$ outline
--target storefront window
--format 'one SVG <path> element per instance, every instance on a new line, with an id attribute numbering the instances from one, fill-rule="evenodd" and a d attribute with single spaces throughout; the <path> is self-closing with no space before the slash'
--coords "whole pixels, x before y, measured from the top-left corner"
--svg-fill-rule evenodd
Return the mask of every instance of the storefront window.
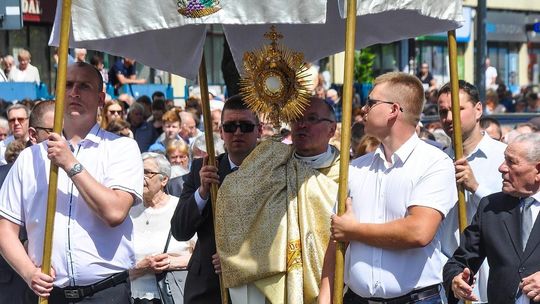
<path id="1" fill-rule="evenodd" d="M 534 84 L 539 84 L 540 82 L 540 44 L 538 43 L 530 43 L 529 46 L 529 53 L 528 60 L 529 58 L 528 69 L 528 77 L 531 83 Z"/>
<path id="2" fill-rule="evenodd" d="M 387 72 L 395 71 L 399 71 L 399 42 L 395 42 L 397 43 L 375 45 L 370 47 L 373 52 L 377 55 L 373 67 L 374 72 L 375 76 L 383 74 Z"/>
<path id="3" fill-rule="evenodd" d="M 440 86 L 450 81 L 449 68 L 449 58 L 447 45 L 443 42 L 431 41 L 417 41 L 417 54 L 416 61 L 418 66 L 425 62 L 429 65 L 431 73 L 439 85 Z M 462 44 L 458 44 L 458 56 L 457 60 L 458 66 L 458 74 L 459 78 L 464 78 L 464 58 L 465 46 Z"/>
<path id="4" fill-rule="evenodd" d="M 224 42 L 224 37 L 223 29 L 221 25 L 211 25 L 207 33 L 207 37 L 204 49 L 205 51 L 205 56 L 208 79 L 209 84 L 221 85 L 224 84 L 224 81 L 221 69 L 221 64 L 223 52 Z"/>
<path id="5" fill-rule="evenodd" d="M 488 53 L 487 55 L 490 59 L 491 65 L 497 69 L 498 75 L 498 80 L 505 84 L 509 84 L 510 81 L 514 81 L 514 83 L 519 83 L 519 79 L 517 79 L 519 74 L 518 67 L 518 44 L 514 43 L 492 42 L 488 42 Z"/>

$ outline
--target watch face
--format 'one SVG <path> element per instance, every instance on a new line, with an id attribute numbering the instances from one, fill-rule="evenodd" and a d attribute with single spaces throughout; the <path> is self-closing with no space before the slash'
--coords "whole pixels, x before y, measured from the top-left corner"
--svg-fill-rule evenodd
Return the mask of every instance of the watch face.
<path id="1" fill-rule="evenodd" d="M 83 171 L 83 166 L 79 163 L 77 163 L 69 170 L 68 175 L 70 177 L 72 177 L 77 174 Z"/>

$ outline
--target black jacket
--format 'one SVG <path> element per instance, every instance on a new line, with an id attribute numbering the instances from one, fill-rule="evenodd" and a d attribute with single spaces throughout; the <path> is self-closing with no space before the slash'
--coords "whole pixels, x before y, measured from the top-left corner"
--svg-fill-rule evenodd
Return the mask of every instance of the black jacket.
<path id="1" fill-rule="evenodd" d="M 460 246 L 444 267 L 443 273 L 444 279 L 444 286 L 448 295 L 449 303 L 457 303 L 451 290 L 451 280 L 467 266 L 475 274 L 486 257 L 490 267 L 488 283 L 488 299 L 490 304 L 501 304 L 514 303 L 518 288 L 521 279 L 540 270 L 540 226 L 540 220 L 535 222 L 524 252 L 521 243 L 521 221 L 520 202 L 518 198 L 499 192 L 483 198 L 480 203 L 478 210 L 471 223 L 465 230 Z"/>
<path id="2" fill-rule="evenodd" d="M 190 239 L 197 233 L 198 239 L 193 253 L 188 266 L 188 273 L 185 286 L 184 303 L 188 304 L 192 303 L 201 304 L 208 303 L 210 304 L 221 303 L 221 300 L 218 277 L 215 273 L 211 260 L 211 256 L 216 253 L 216 249 L 212 210 L 212 201 L 209 199 L 201 215 L 196 204 L 194 193 L 200 187 L 200 177 L 199 173 L 202 166 L 202 159 L 195 159 L 192 164 L 190 173 L 183 176 L 184 183 L 179 203 L 171 220 L 171 228 L 172 234 L 178 241 L 186 241 Z M 231 171 L 230 164 L 226 153 L 217 157 L 218 165 L 218 173 L 221 182 Z"/>

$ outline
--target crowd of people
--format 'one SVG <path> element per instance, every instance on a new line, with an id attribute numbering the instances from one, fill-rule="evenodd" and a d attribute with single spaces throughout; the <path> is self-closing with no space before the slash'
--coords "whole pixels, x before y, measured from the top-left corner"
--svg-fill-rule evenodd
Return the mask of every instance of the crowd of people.
<path id="1" fill-rule="evenodd" d="M 231 303 L 332 303 L 336 241 L 347 243 L 344 303 L 437 303 L 470 300 L 485 303 L 523 303 L 540 300 L 540 255 L 536 249 L 540 241 L 540 224 L 534 224 L 540 208 L 540 117 L 507 130 L 491 117 L 483 117 L 487 112 L 474 85 L 460 80 L 459 89 L 463 158 L 455 159 L 449 83 L 440 87 L 426 76 L 392 72 L 377 77 L 368 98 L 353 109 L 354 123 L 351 127 L 351 160 L 348 181 L 349 196 L 344 214 L 335 214 L 339 175 L 342 102 L 337 90 L 327 88 L 321 80 L 302 115 L 288 125 L 274 126 L 249 109 L 239 94 L 224 100 L 212 95 L 212 130 L 203 130 L 200 96 L 191 96 L 183 107 L 176 106 L 160 92 L 134 99 L 124 93 L 114 100 L 105 98 L 103 72 L 82 60 L 68 66 L 63 133 L 53 133 L 54 101 L 26 102 L 9 105 L 0 121 L 1 186 L 0 191 L 0 275 L 10 279 L 0 283 L 0 303 L 29 303 L 46 296 L 53 303 L 161 303 L 162 294 L 157 284 L 157 274 L 173 271 L 182 273 L 183 296 L 174 300 L 186 303 L 221 303 L 219 273 Z M 41 271 L 49 168 L 52 163 L 59 167 L 52 263 L 50 271 Z M 465 192 L 468 227 L 461 238 L 458 228 L 458 186 Z M 213 132 L 218 163 L 208 165 L 204 132 Z M 426 110 L 426 90 L 440 119 L 425 126 L 419 121 Z M 129 67 L 129 60 L 123 60 L 117 71 L 108 75 L 113 78 Z M 212 184 L 220 186 L 216 202 L 210 196 Z"/>

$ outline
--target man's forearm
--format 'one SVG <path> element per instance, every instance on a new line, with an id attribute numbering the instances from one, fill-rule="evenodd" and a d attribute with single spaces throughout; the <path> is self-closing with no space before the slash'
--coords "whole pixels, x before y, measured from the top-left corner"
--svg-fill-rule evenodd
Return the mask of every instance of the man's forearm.
<path id="1" fill-rule="evenodd" d="M 333 291 L 335 267 L 336 247 L 336 243 L 332 240 L 330 240 L 324 257 L 323 266 L 321 277 L 321 282 L 320 291 L 318 299 L 318 304 L 332 303 Z"/>
<path id="2" fill-rule="evenodd" d="M 415 223 L 407 218 L 401 219 L 386 223 L 380 224 L 374 224 L 358 223 L 353 234 L 352 240 L 361 242 L 374 247 L 389 249 L 407 249 L 423 247 L 429 244 L 434 237 L 435 233 L 424 230 L 422 223 Z"/>
<path id="3" fill-rule="evenodd" d="M 133 196 L 127 192 L 108 188 L 98 182 L 84 169 L 82 172 L 72 177 L 73 182 L 79 191 L 80 194 L 88 205 L 96 214 L 99 217 L 110 226 L 113 227 L 121 224 L 127 216 L 134 200 Z"/>
<path id="4" fill-rule="evenodd" d="M 36 267 L 29 257 L 18 237 L 19 230 L 19 226 L 5 219 L 0 217 L 0 252 L 4 258 L 17 273 L 26 281 Z"/>

